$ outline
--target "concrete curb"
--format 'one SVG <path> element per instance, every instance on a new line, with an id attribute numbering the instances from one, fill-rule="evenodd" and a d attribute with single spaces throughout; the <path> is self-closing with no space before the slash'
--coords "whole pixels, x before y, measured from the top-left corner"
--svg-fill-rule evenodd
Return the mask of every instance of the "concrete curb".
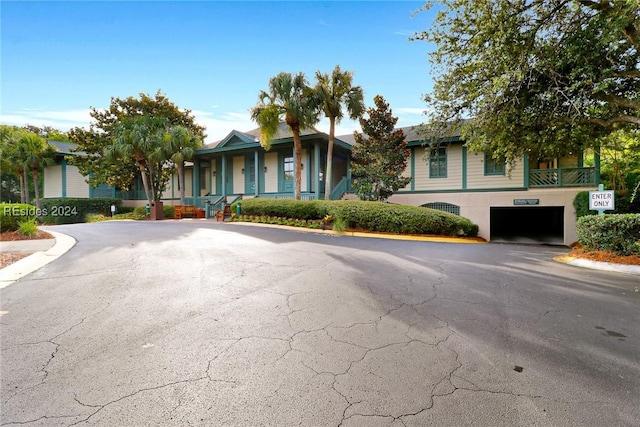
<path id="1" fill-rule="evenodd" d="M 575 266 L 594 270 L 609 271 L 636 275 L 640 275 L 640 266 L 634 265 L 627 265 L 596 261 L 586 259 L 576 258 L 566 255 L 558 256 L 553 258 L 555 261 Z"/>
<path id="2" fill-rule="evenodd" d="M 68 251 L 76 244 L 76 239 L 58 232 L 47 230 L 47 232 L 54 236 L 56 240 L 55 245 L 46 251 L 42 251 L 36 252 L 4 268 L 0 269 L 0 289 L 4 288 L 23 277 L 53 261 Z"/>

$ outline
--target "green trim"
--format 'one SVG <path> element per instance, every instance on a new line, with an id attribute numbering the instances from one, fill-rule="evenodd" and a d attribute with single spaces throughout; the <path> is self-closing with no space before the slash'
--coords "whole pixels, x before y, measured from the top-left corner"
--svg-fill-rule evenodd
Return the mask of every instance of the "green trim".
<path id="1" fill-rule="evenodd" d="M 420 140 L 412 141 L 408 142 L 407 147 L 427 147 L 434 142 L 441 143 L 464 143 L 465 141 L 458 136 L 454 136 L 452 137 L 448 137 L 439 139 L 436 141 L 430 141 Z"/>
<path id="2" fill-rule="evenodd" d="M 512 188 L 504 187 L 502 188 L 473 189 L 461 189 L 439 190 L 426 190 L 408 191 L 406 190 L 402 191 L 398 191 L 394 194 L 429 194 L 452 193 L 466 193 L 489 192 L 497 192 L 520 191 L 525 191 L 529 189 L 522 187 L 514 187 Z"/>
<path id="3" fill-rule="evenodd" d="M 62 188 L 62 192 L 61 197 L 66 199 L 67 195 L 67 169 L 66 171 L 67 163 L 64 157 L 61 163 L 61 174 Z"/>
<path id="4" fill-rule="evenodd" d="M 410 155 L 410 172 L 411 178 L 410 187 L 411 191 L 414 191 L 415 189 L 415 148 L 411 148 Z"/>
<path id="5" fill-rule="evenodd" d="M 305 172 L 306 176 L 306 184 L 307 190 L 305 191 L 311 191 L 312 168 L 311 165 L 311 151 L 309 146 L 305 150 L 306 154 L 306 158 L 303 163 L 307 165 L 306 169 L 303 168 L 303 172 Z"/>
<path id="6" fill-rule="evenodd" d="M 462 145 L 462 187 L 463 189 L 467 189 L 467 149 L 466 145 Z"/>

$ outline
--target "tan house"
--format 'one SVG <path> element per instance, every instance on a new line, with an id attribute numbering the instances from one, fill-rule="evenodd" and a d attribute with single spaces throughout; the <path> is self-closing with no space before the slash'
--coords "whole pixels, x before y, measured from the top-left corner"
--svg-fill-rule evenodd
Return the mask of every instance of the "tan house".
<path id="1" fill-rule="evenodd" d="M 436 148 L 425 146 L 423 138 L 411 127 L 403 128 L 411 154 L 409 165 L 403 174 L 412 178 L 410 184 L 392 196 L 388 202 L 440 209 L 464 216 L 479 225 L 479 236 L 492 241 L 525 241 L 569 245 L 577 240 L 575 211 L 573 205 L 574 196 L 581 191 L 595 189 L 599 181 L 598 157 L 595 167 L 584 167 L 582 153 L 576 153 L 564 158 L 551 159 L 528 156 L 516 162 L 512 170 L 486 153 L 469 152 L 460 136 L 448 137 Z M 223 203 L 242 197 L 294 198 L 295 161 L 292 135 L 284 124 L 274 138 L 271 150 L 266 152 L 259 144 L 259 129 L 244 132 L 233 130 L 224 139 L 201 148 L 185 169 L 185 189 L 187 203 L 206 210 L 209 216 Z M 44 197 L 120 197 L 129 205 L 143 205 L 146 201 L 140 182 L 135 182 L 131 191 L 121 192 L 107 186 L 91 188 L 75 167 L 66 163 L 65 156 L 70 154 L 72 144 L 49 141 L 59 153 L 56 165 L 45 169 Z M 302 199 L 324 199 L 325 175 L 328 135 L 313 129 L 302 132 Z M 351 147 L 354 142 L 353 135 L 336 136 L 330 199 L 355 198 L 351 191 Z M 178 178 L 174 176 L 165 189 L 163 199 L 165 203 L 179 204 Z"/>

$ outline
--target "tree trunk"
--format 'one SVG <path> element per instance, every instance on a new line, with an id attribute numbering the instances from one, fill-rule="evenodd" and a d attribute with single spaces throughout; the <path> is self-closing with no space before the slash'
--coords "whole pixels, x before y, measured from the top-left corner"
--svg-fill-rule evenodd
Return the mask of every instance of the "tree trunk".
<path id="1" fill-rule="evenodd" d="M 325 174 L 325 193 L 324 200 L 330 200 L 330 195 L 332 188 L 332 162 L 335 133 L 335 118 L 330 116 L 330 125 L 328 146 L 327 153 L 327 160 Z"/>
<path id="2" fill-rule="evenodd" d="M 21 170 L 17 169 L 18 174 L 20 189 L 20 203 L 26 203 L 25 200 L 25 187 L 24 176 Z"/>
<path id="3" fill-rule="evenodd" d="M 32 172 L 32 177 L 34 185 L 36 207 L 39 209 L 41 206 L 39 194 L 39 170 L 34 168 L 31 172 Z"/>
<path id="4" fill-rule="evenodd" d="M 296 201 L 301 199 L 301 159 L 302 153 L 300 137 L 300 131 L 298 127 L 292 127 L 293 136 L 296 162 L 295 167 L 295 191 L 294 195 Z"/>
<path id="5" fill-rule="evenodd" d="M 150 207 L 151 207 L 152 201 L 151 191 L 150 190 L 146 172 L 144 162 L 142 162 L 138 161 L 138 165 L 140 170 L 143 186 L 147 199 L 149 206 Z"/>
<path id="6" fill-rule="evenodd" d="M 29 193 L 28 176 L 26 167 L 23 171 L 22 175 L 24 183 L 24 201 L 23 203 L 29 204 L 30 202 L 30 195 Z"/>

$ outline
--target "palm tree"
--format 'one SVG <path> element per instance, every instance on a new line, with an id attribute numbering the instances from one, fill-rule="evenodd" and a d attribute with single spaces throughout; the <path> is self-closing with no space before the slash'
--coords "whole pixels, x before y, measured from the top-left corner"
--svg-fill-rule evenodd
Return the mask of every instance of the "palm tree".
<path id="1" fill-rule="evenodd" d="M 295 155 L 295 200 L 301 200 L 301 162 L 302 152 L 300 134 L 302 130 L 313 127 L 319 120 L 319 107 L 317 98 L 313 89 L 309 87 L 303 73 L 293 74 L 282 72 L 269 80 L 269 92 L 261 91 L 259 95 L 259 103 L 251 109 L 251 118 L 258 124 L 261 133 L 260 140 L 261 144 L 266 150 L 270 149 L 272 139 L 278 130 L 282 117 L 293 135 Z"/>
<path id="2" fill-rule="evenodd" d="M 14 169 L 19 178 L 21 193 L 21 203 L 29 203 L 30 201 L 28 178 L 28 172 L 32 172 L 34 184 L 36 202 L 39 204 L 39 194 L 38 175 L 44 157 L 53 156 L 46 148 L 46 144 L 43 138 L 36 134 L 25 130 L 20 130 L 15 134 L 7 153 L 11 157 L 14 164 Z"/>
<path id="3" fill-rule="evenodd" d="M 40 189 L 39 184 L 40 172 L 44 167 L 52 165 L 54 162 L 55 149 L 48 144 L 44 139 L 34 134 L 33 136 L 29 136 L 24 140 L 26 147 L 25 158 L 23 158 L 25 170 L 28 169 L 31 173 L 34 186 L 35 202 L 37 207 L 41 208 L 40 197 Z"/>
<path id="4" fill-rule="evenodd" d="M 184 167 L 184 162 L 192 159 L 196 149 L 202 145 L 202 141 L 195 136 L 190 130 L 183 126 L 171 126 L 165 134 L 164 139 L 164 143 L 162 148 L 168 158 L 175 164 L 178 175 L 178 183 L 180 190 L 180 204 L 185 206 Z"/>
<path id="5" fill-rule="evenodd" d="M 124 158 L 129 159 L 133 158 L 138 166 L 147 200 L 150 207 L 156 196 L 154 189 L 154 180 L 156 165 L 155 158 L 158 153 L 158 149 L 162 146 L 164 131 L 166 127 L 166 121 L 160 117 L 142 116 L 125 120 L 114 127 L 112 143 L 105 149 L 104 156 L 113 161 L 118 161 Z"/>
<path id="6" fill-rule="evenodd" d="M 320 101 L 321 108 L 325 116 L 329 119 L 330 125 L 326 167 L 325 176 L 325 199 L 329 201 L 332 188 L 332 164 L 333 150 L 335 135 L 335 125 L 340 122 L 343 117 L 342 107 L 345 106 L 350 118 L 354 120 L 362 116 L 365 110 L 363 91 L 360 86 L 352 86 L 353 72 L 349 71 L 342 71 L 337 64 L 330 77 L 327 73 L 316 72 L 316 76 L 317 82 L 315 88 L 316 95 Z"/>

